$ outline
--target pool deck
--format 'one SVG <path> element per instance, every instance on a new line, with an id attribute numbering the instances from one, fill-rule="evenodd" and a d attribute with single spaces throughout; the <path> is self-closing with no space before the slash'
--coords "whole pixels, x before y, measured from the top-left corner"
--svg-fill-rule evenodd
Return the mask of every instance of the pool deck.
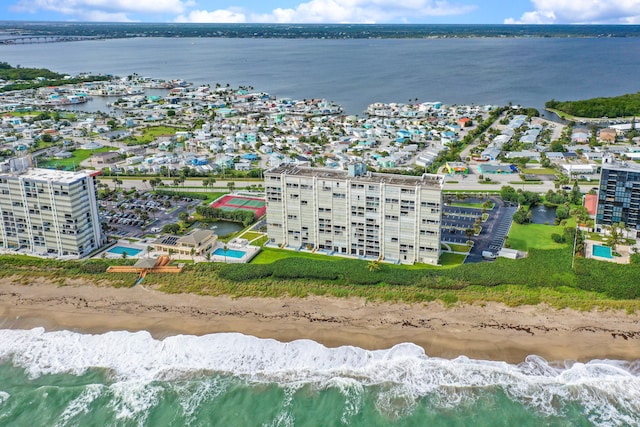
<path id="1" fill-rule="evenodd" d="M 245 243 L 234 243 L 235 239 L 228 243 L 227 244 L 227 249 L 241 251 L 245 252 L 245 255 L 239 258 L 228 256 L 227 257 L 213 254 L 218 248 L 224 250 L 224 243 L 218 242 L 211 250 L 212 254 L 211 257 L 211 261 L 215 262 L 238 263 L 247 263 L 251 261 L 260 251 L 260 247 L 254 246 L 249 245 Z"/>
<path id="2" fill-rule="evenodd" d="M 607 246 L 603 242 L 592 240 L 587 239 L 585 242 L 585 257 L 602 261 L 612 262 L 620 264 L 628 264 L 630 261 L 630 247 L 627 245 L 617 245 L 615 253 L 616 252 L 622 255 L 620 257 L 614 256 L 611 258 L 597 256 L 593 255 L 593 245 L 603 246 Z"/>
<path id="3" fill-rule="evenodd" d="M 147 247 L 139 244 L 132 243 L 127 240 L 119 240 L 113 245 L 101 252 L 92 258 L 101 258 L 104 252 L 106 258 L 113 259 L 117 259 L 122 258 L 122 254 L 110 253 L 109 251 L 116 247 L 121 247 L 141 251 L 135 255 L 131 255 L 127 254 L 127 258 L 131 258 L 136 259 L 147 257 Z"/>

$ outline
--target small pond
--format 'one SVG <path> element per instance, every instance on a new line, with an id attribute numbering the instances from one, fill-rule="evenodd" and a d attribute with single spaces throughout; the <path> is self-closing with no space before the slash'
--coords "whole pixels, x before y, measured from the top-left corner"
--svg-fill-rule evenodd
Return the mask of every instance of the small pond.
<path id="1" fill-rule="evenodd" d="M 530 209 L 532 216 L 530 222 L 536 224 L 543 224 L 547 223 L 551 225 L 554 225 L 556 214 L 556 207 L 547 207 L 541 204 L 539 204 Z"/>
<path id="2" fill-rule="evenodd" d="M 245 227 L 240 223 L 233 222 L 227 221 L 214 221 L 216 222 L 204 223 L 199 223 L 195 225 L 195 227 L 204 229 L 208 229 L 212 230 L 219 236 L 224 236 L 241 231 Z"/>

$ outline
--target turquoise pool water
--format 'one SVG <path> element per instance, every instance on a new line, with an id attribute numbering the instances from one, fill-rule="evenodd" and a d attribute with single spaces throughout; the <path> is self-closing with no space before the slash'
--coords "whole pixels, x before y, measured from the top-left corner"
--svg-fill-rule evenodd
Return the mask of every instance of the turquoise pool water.
<path id="1" fill-rule="evenodd" d="M 109 250 L 108 253 L 121 255 L 125 253 L 129 256 L 134 256 L 142 252 L 142 249 L 136 249 L 127 247 L 119 246 L 115 246 Z"/>
<path id="2" fill-rule="evenodd" d="M 237 258 L 242 258 L 245 254 L 246 256 L 246 252 L 237 250 L 229 249 L 227 249 L 226 253 L 226 257 Z M 221 256 L 225 256 L 225 252 L 223 248 L 217 248 L 213 253 L 213 255 Z"/>
<path id="3" fill-rule="evenodd" d="M 609 258 L 609 259 L 613 258 L 611 248 L 610 248 L 606 246 L 598 245 L 593 245 L 592 251 L 592 255 L 604 258 Z"/>

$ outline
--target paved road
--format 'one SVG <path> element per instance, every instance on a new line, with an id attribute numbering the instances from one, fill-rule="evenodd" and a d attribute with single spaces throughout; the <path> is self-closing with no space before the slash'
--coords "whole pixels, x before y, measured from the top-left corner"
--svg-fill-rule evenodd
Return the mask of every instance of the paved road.
<path id="1" fill-rule="evenodd" d="M 184 184 L 185 191 L 191 191 L 214 192 L 222 190 L 227 191 L 227 182 L 234 182 L 236 189 L 247 187 L 251 185 L 263 184 L 263 181 L 259 180 L 253 180 L 249 181 L 245 180 L 217 180 L 213 189 L 202 186 L 203 178 L 195 178 L 186 180 Z M 152 189 L 148 181 L 153 177 L 146 178 L 146 182 L 142 182 L 144 178 L 129 179 L 125 177 L 124 178 L 120 178 L 123 184 L 118 187 L 128 189 L 150 190 Z M 98 177 L 99 182 L 103 182 L 113 188 L 115 185 L 113 181 L 113 176 Z M 166 178 L 162 180 L 166 186 L 173 187 L 174 185 L 173 178 Z M 164 187 L 155 187 L 158 189 L 162 189 Z"/>

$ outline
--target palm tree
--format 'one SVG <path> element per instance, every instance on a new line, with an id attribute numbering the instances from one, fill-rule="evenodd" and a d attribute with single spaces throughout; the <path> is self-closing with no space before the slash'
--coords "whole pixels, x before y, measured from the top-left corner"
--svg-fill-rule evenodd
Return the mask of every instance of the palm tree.
<path id="1" fill-rule="evenodd" d="M 617 245 L 624 242 L 623 230 L 624 230 L 624 223 L 613 223 L 612 225 L 607 227 L 609 234 L 606 240 L 607 245 L 615 252 Z"/>
<path id="2" fill-rule="evenodd" d="M 154 248 L 154 247 L 149 245 L 148 247 L 147 245 L 147 258 L 149 258 L 151 250 L 152 252 Z"/>
<path id="3" fill-rule="evenodd" d="M 380 270 L 380 265 L 379 261 L 375 260 L 373 260 L 368 263 L 367 267 L 370 272 L 375 272 Z"/>
<path id="4" fill-rule="evenodd" d="M 196 252 L 196 249 L 192 247 L 190 250 L 190 254 L 192 258 L 192 261 L 194 261 L 194 257 Z"/>
<path id="5" fill-rule="evenodd" d="M 227 254 L 228 246 L 225 244 L 223 247 L 224 255 L 225 263 L 227 263 L 227 259 L 226 254 Z"/>

